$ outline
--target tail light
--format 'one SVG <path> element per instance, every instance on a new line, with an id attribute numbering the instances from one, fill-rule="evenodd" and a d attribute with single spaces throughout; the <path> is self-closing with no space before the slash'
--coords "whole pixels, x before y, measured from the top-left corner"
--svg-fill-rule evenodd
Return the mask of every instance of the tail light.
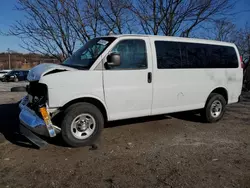
<path id="1" fill-rule="evenodd" d="M 241 55 L 240 58 L 241 68 L 245 69 L 244 68 L 243 57 Z"/>

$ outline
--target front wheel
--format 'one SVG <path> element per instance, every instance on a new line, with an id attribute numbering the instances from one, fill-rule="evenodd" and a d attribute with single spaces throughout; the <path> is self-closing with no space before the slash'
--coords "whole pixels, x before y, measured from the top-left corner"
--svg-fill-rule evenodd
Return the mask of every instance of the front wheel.
<path id="1" fill-rule="evenodd" d="M 104 126 L 104 119 L 102 114 L 99 109 L 95 106 L 89 103 L 86 103 L 82 102 L 84 103 L 79 103 L 71 105 L 68 109 L 66 109 L 64 113 L 64 117 L 61 125 L 62 135 L 63 139 L 69 146 L 76 147 L 92 145 L 96 140 L 99 136 Z"/>
<path id="2" fill-rule="evenodd" d="M 211 123 L 219 121 L 223 116 L 225 112 L 226 102 L 225 98 L 221 95 L 216 93 L 211 93 L 209 97 L 204 109 L 202 110 L 201 115 L 205 121 Z"/>
<path id="3" fill-rule="evenodd" d="M 14 82 L 18 82 L 19 80 L 16 76 L 14 79 Z"/>

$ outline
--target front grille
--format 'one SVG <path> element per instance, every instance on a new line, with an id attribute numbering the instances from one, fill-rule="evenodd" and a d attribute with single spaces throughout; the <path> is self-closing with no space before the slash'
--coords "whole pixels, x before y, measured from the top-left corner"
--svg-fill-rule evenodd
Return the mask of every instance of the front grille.
<path id="1" fill-rule="evenodd" d="M 37 81 L 33 81 L 32 83 L 31 81 L 29 85 L 28 85 L 26 89 L 28 94 L 31 94 L 29 95 L 40 97 L 47 96 L 47 86 L 44 84 L 40 83 Z"/>
<path id="2" fill-rule="evenodd" d="M 28 106 L 35 111 L 38 112 L 39 108 L 46 105 L 47 99 L 47 86 L 44 84 L 40 83 L 37 81 L 32 81 L 34 82 L 30 82 L 26 89 L 28 94 L 32 97 L 32 101 L 29 102 Z"/>

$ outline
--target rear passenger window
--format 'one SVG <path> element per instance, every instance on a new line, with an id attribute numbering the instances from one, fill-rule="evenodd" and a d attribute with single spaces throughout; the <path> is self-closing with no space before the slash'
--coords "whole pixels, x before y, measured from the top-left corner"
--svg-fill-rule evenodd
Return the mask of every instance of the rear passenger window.
<path id="1" fill-rule="evenodd" d="M 206 68 L 208 61 L 207 59 L 208 55 L 207 49 L 207 45 L 192 43 L 180 43 L 181 47 L 182 57 L 182 67 L 180 68 Z"/>
<path id="2" fill-rule="evenodd" d="M 156 41 L 155 43 L 157 59 L 157 66 L 159 69 L 176 68 L 181 68 L 181 57 L 179 43 L 175 42 Z"/>
<path id="3" fill-rule="evenodd" d="M 179 42 L 159 41 L 155 41 L 155 45 L 157 58 L 157 67 L 160 69 L 167 69 L 178 68 L 182 69 L 193 68 L 236 68 L 239 66 L 236 52 L 233 47 L 214 45 L 194 43 Z"/>

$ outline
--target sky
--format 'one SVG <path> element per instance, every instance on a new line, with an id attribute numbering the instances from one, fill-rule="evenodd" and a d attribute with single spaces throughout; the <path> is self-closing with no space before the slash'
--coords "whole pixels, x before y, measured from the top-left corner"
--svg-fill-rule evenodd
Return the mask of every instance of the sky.
<path id="1" fill-rule="evenodd" d="M 15 21 L 22 20 L 24 19 L 24 13 L 19 11 L 15 10 L 15 5 L 17 4 L 17 0 L 1 0 L 0 9 L 0 31 L 5 32 L 7 32 L 11 25 L 15 23 Z M 248 20 L 250 23 L 250 0 L 238 0 L 238 1 L 233 9 L 233 12 L 238 13 L 232 18 L 232 22 L 236 24 L 237 27 L 244 27 L 245 24 Z M 6 52 L 8 48 L 11 50 L 24 53 L 24 52 L 28 52 L 27 51 L 21 48 L 22 41 L 18 38 L 13 36 L 1 36 L 0 34 L 0 53 L 2 52 Z"/>

